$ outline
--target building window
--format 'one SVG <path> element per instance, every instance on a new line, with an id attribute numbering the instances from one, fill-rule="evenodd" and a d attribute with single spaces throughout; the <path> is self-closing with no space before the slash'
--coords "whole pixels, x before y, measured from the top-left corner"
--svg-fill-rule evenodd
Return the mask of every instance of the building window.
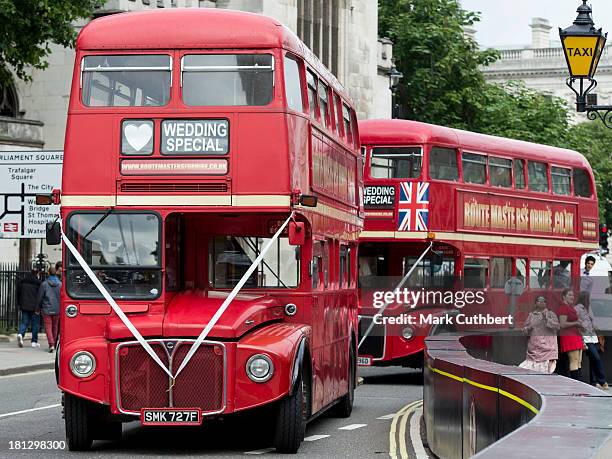
<path id="1" fill-rule="evenodd" d="M 551 173 L 553 193 L 561 195 L 570 195 L 571 173 L 569 169 L 562 168 L 553 166 L 551 169 Z"/>
<path id="2" fill-rule="evenodd" d="M 512 160 L 494 157 L 490 157 L 489 162 L 490 182 L 491 186 L 511 188 L 512 186 Z"/>
<path id="3" fill-rule="evenodd" d="M 420 147 L 392 147 L 390 148 L 373 148 L 371 156 L 371 160 L 370 175 L 374 178 L 415 178 L 419 177 L 421 173 L 422 153 Z"/>
<path id="4" fill-rule="evenodd" d="M 7 117 L 16 118 L 18 114 L 18 100 L 14 85 L 10 83 L 6 83 L 8 84 L 0 85 L 0 116 Z"/>
<path id="5" fill-rule="evenodd" d="M 458 180 L 458 168 L 456 151 L 452 149 L 437 147 L 433 147 L 429 154 L 429 173 L 431 179 L 447 180 L 454 181 Z"/>
<path id="6" fill-rule="evenodd" d="M 585 169 L 573 169 L 574 187 L 574 194 L 577 196 L 590 198 L 592 195 L 592 190 L 590 177 L 588 173 Z"/>
<path id="7" fill-rule="evenodd" d="M 332 73 L 338 76 L 339 58 L 339 53 L 340 49 L 339 42 L 339 0 L 297 0 L 297 7 L 298 14 L 297 27 L 297 33 L 300 39 L 304 42 Z"/>
<path id="8" fill-rule="evenodd" d="M 463 178 L 465 183 L 484 184 L 486 181 L 486 156 L 470 153 L 463 153 L 462 156 Z"/>
<path id="9" fill-rule="evenodd" d="M 549 186 L 547 172 L 547 167 L 545 163 L 538 162 L 534 161 L 528 161 L 528 171 L 529 187 L 530 191 L 545 192 L 549 192 Z"/>

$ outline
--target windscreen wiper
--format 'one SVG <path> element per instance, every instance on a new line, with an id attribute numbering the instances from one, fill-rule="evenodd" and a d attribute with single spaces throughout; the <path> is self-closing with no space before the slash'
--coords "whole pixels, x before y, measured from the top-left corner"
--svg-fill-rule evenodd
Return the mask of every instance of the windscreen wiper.
<path id="1" fill-rule="evenodd" d="M 112 208 L 108 208 L 102 216 L 90 229 L 83 238 L 83 240 L 86 240 L 89 235 L 110 215 L 113 211 L 113 209 Z"/>

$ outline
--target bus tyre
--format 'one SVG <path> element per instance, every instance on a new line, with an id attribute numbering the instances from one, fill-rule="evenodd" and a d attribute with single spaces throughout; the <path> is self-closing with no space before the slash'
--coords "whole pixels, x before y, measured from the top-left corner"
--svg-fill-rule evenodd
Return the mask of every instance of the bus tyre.
<path id="1" fill-rule="evenodd" d="M 91 448 L 93 441 L 93 418 L 89 408 L 89 403 L 85 400 L 66 393 L 64 397 L 65 421 L 67 443 L 69 451 L 86 451 Z"/>
<path id="2" fill-rule="evenodd" d="M 334 417 L 343 418 L 347 418 L 351 415 L 353 407 L 356 376 L 356 362 L 354 348 L 351 346 L 349 357 L 349 367 L 348 382 L 349 386 L 348 391 L 332 409 L 330 414 Z"/>
<path id="3" fill-rule="evenodd" d="M 305 434 L 306 416 L 307 410 L 306 406 L 307 400 L 305 395 L 309 389 L 305 385 L 303 376 L 300 375 L 293 393 L 281 400 L 278 409 L 274 442 L 276 452 L 292 454 L 297 453 Z"/>

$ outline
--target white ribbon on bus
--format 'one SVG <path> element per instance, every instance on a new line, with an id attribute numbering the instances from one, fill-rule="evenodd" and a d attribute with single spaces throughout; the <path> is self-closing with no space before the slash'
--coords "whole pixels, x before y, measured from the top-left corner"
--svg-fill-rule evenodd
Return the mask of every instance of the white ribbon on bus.
<path id="1" fill-rule="evenodd" d="M 116 314 L 136 339 L 151 357 L 170 377 L 173 385 L 176 378 L 185 367 L 211 330 L 220 318 L 247 281 L 250 276 L 261 262 L 272 245 L 278 238 L 293 217 L 293 211 L 279 228 L 270 240 L 266 242 L 257 258 L 253 262 L 207 324 L 191 347 L 189 351 L 174 375 L 171 372 L 164 364 L 122 310 L 71 242 L 64 232 L 61 222 L 61 218 L 59 219 L 62 238 L 66 246 L 71 253 Z"/>
<path id="2" fill-rule="evenodd" d="M 398 292 L 403 286 L 409 278 L 415 269 L 432 247 L 434 245 L 432 240 L 429 245 L 420 256 L 407 273 L 397 285 L 394 290 L 394 292 Z M 368 328 L 362 337 L 358 344 L 358 349 L 369 335 L 372 330 L 374 326 L 374 320 L 373 319 Z M 382 316 L 387 307 L 393 302 L 389 302 L 386 301 L 381 310 L 376 314 Z"/>

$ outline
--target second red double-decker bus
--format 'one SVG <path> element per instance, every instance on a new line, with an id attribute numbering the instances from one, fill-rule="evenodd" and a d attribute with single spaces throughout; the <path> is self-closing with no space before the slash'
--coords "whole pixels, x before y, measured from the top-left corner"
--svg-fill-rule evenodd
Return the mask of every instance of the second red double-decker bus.
<path id="1" fill-rule="evenodd" d="M 417 291 L 449 289 L 484 293 L 484 302 L 477 310 L 500 318 L 509 312 L 508 279 L 520 279 L 525 291 L 516 298 L 514 322 L 501 325 L 515 326 L 530 308 L 536 295 L 544 294 L 553 308 L 559 299 L 554 295 L 580 277 L 580 256 L 597 247 L 598 208 L 591 168 L 583 155 L 573 151 L 404 120 L 372 120 L 360 122 L 360 132 L 365 161 L 364 184 L 365 230 L 361 233 L 359 255 L 361 292 L 359 362 L 363 365 L 390 365 L 421 366 L 424 339 L 435 320 L 430 318 L 456 305 L 422 302 L 408 314 L 426 314 L 429 319 L 419 319 L 416 326 L 403 321 L 372 323 L 384 302 L 373 302 L 373 291 L 394 289 L 394 284 L 414 268 L 404 287 Z M 406 312 L 403 306 L 390 303 L 383 315 L 394 317 Z"/>
<path id="2" fill-rule="evenodd" d="M 330 407 L 341 417 L 351 413 L 356 376 L 357 302 L 357 238 L 364 222 L 360 202 L 362 170 L 355 113 L 350 100 L 336 79 L 285 26 L 265 16 L 209 9 L 178 9 L 114 15 L 90 22 L 78 37 L 66 136 L 61 206 L 65 248 L 62 299 L 61 341 L 58 352 L 59 386 L 64 395 L 66 431 L 70 450 L 90 449 L 93 440 L 121 436 L 121 422 L 136 420 L 149 425 L 197 424 L 211 416 L 224 416 L 263 406 L 276 408 L 275 445 L 279 452 L 296 452 L 303 438 L 305 422 Z M 57 225 L 50 227 L 49 239 L 57 238 Z"/>

